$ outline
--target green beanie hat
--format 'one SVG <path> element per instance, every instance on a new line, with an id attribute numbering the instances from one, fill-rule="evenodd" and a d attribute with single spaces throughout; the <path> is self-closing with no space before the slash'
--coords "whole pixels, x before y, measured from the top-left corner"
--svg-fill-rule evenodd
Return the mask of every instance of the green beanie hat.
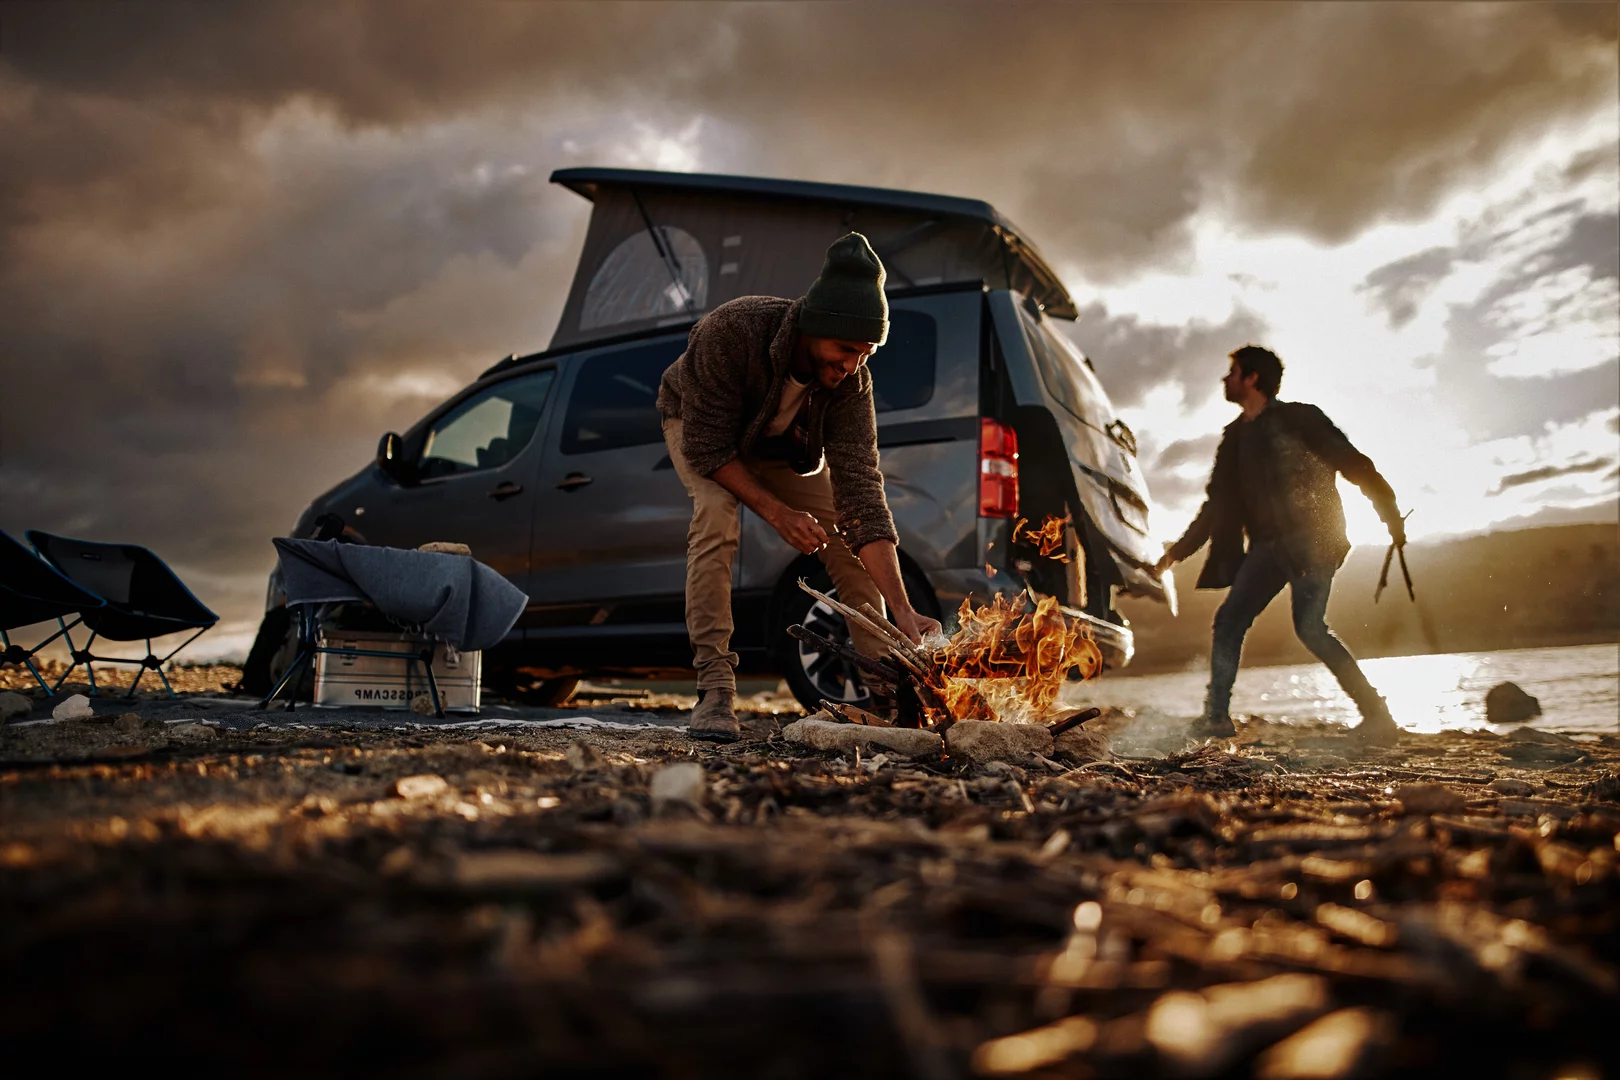
<path id="1" fill-rule="evenodd" d="M 805 336 L 884 344 L 888 330 L 888 307 L 884 291 L 885 271 L 879 258 L 863 234 L 852 232 L 834 242 L 828 249 L 820 275 L 807 291 L 799 316 L 798 331 Z"/>

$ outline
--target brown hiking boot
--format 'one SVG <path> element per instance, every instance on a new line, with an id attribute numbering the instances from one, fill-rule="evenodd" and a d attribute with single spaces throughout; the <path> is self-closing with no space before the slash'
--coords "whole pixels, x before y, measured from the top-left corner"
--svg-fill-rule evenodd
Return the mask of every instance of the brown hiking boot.
<path id="1" fill-rule="evenodd" d="M 734 712 L 734 691 L 726 688 L 700 689 L 698 702 L 692 712 L 688 733 L 691 738 L 715 742 L 729 743 L 737 741 L 740 735 L 740 728 Z"/>
<path id="2" fill-rule="evenodd" d="M 1237 733 L 1236 728 L 1229 716 L 1211 717 L 1205 714 L 1191 724 L 1188 730 L 1188 736 L 1197 739 L 1234 737 Z"/>

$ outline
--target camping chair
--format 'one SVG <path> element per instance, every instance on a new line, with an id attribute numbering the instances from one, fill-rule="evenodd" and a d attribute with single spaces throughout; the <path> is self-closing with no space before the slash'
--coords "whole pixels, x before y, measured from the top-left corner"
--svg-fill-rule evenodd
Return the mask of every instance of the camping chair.
<path id="1" fill-rule="evenodd" d="M 0 644 L 4 644 L 3 661 L 23 665 L 44 689 L 51 690 L 32 660 L 40 650 L 79 623 L 84 612 L 103 607 L 105 603 L 100 597 L 80 587 L 6 533 L 0 530 Z M 13 644 L 8 631 L 55 619 L 61 629 L 30 647 Z M 62 622 L 66 614 L 81 614 L 71 625 Z"/>
<path id="2" fill-rule="evenodd" d="M 40 556 L 78 585 L 102 598 L 106 605 L 81 612 L 82 622 L 92 633 L 82 650 L 67 636 L 73 662 L 57 684 L 58 689 L 78 663 L 86 665 L 92 696 L 97 694 L 92 662 L 139 665 L 140 669 L 125 696 L 132 697 L 147 668 L 155 671 L 172 698 L 176 696 L 161 667 L 218 621 L 218 616 L 205 607 L 155 553 L 136 545 L 99 543 L 59 537 L 31 529 L 26 536 Z M 117 641 L 146 641 L 147 654 L 143 659 L 95 656 L 90 651 L 97 636 Z M 160 659 L 152 653 L 152 638 L 195 629 L 192 635 Z M 72 628 L 63 623 L 64 636 Z"/>

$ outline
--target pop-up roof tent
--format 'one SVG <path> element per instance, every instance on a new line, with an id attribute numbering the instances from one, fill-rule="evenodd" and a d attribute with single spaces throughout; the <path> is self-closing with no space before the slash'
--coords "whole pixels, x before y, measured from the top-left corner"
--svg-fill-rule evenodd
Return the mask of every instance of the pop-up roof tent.
<path id="1" fill-rule="evenodd" d="M 1077 318 L 1074 301 L 1035 249 L 992 206 L 979 200 L 866 187 L 742 177 L 613 169 L 578 168 L 555 171 L 550 178 L 594 202 L 586 243 L 551 348 L 691 321 L 726 301 L 745 295 L 801 296 L 819 272 L 827 245 L 851 229 L 865 234 L 885 265 L 889 290 L 968 281 L 1013 289 L 1034 298 L 1051 316 Z"/>

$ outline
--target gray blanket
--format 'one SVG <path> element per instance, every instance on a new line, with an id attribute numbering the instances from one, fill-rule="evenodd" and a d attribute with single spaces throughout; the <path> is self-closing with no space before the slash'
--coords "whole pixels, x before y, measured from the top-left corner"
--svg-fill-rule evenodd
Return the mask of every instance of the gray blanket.
<path id="1" fill-rule="evenodd" d="M 528 597 L 493 569 L 467 556 L 305 539 L 275 538 L 288 604 L 362 601 L 372 603 L 383 615 L 412 625 L 460 650 L 477 651 L 496 645 L 505 637 L 527 605 Z"/>

